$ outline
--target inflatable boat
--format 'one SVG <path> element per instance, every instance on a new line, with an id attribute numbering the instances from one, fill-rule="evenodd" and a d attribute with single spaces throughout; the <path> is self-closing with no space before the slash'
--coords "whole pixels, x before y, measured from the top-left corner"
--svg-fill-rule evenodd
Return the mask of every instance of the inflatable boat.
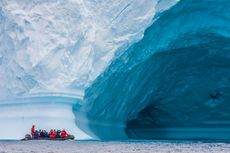
<path id="1" fill-rule="evenodd" d="M 31 135 L 30 134 L 26 134 L 25 137 L 26 138 L 21 139 L 22 141 L 35 140 L 45 140 L 58 141 L 73 140 L 76 138 L 72 135 L 68 135 L 67 137 L 63 138 L 56 138 L 52 139 L 47 137 L 41 137 L 35 138 L 31 137 Z"/>

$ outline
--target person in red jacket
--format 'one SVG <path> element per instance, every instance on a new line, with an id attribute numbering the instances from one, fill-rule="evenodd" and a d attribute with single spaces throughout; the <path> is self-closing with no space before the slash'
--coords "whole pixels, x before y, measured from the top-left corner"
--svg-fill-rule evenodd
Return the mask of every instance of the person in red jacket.
<path id="1" fill-rule="evenodd" d="M 31 132 L 32 137 L 34 137 L 35 129 L 35 125 L 32 125 Z"/>
<path id="2" fill-rule="evenodd" d="M 50 130 L 49 135 L 50 139 L 55 139 L 56 137 L 56 132 L 55 134 L 54 130 Z"/>
<path id="3" fill-rule="evenodd" d="M 63 129 L 61 132 L 61 138 L 64 138 L 68 136 L 68 133 Z"/>

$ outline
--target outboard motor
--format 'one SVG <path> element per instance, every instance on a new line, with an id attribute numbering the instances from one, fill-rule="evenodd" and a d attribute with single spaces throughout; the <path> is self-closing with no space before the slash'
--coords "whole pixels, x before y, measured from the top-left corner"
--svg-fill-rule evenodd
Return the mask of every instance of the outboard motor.
<path id="1" fill-rule="evenodd" d="M 26 134 L 25 136 L 25 140 L 31 140 L 32 138 L 30 134 Z"/>

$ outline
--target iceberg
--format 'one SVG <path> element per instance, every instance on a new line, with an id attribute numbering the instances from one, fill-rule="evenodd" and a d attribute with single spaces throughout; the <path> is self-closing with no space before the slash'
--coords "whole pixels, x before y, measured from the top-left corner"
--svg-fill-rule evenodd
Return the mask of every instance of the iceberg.
<path id="1" fill-rule="evenodd" d="M 81 118 L 76 118 L 76 122 L 82 130 L 94 137 L 105 139 L 124 139 L 128 138 L 149 139 L 230 139 L 230 107 L 229 103 L 230 95 L 230 32 L 230 3 L 226 0 L 214 0 L 204 1 L 185 0 L 179 2 L 168 10 L 161 12 L 154 17 L 152 25 L 145 31 L 143 39 L 133 44 L 124 52 L 118 52 L 111 63 L 107 68 L 93 83 L 86 91 L 84 99 L 85 104 L 80 110 L 75 112 Z"/>
<path id="2" fill-rule="evenodd" d="M 111 0 L 22 0 L 0 0 L 0 120 L 3 124 L 0 128 L 0 139 L 18 139 L 30 132 L 30 126 L 35 123 L 38 128 L 50 129 L 55 128 L 65 128 L 78 139 L 87 139 L 91 138 L 102 139 L 214 139 L 230 139 L 230 107 L 229 103 L 230 93 L 230 7 L 228 0 L 201 0 L 197 1 L 191 0 L 120 0 L 119 2 Z"/>
<path id="3" fill-rule="evenodd" d="M 118 50 L 121 53 L 134 43 L 141 39 L 146 28 L 151 25 L 153 16 L 158 12 L 162 12 L 170 6 L 172 2 L 168 5 L 162 3 L 158 6 L 158 0 L 121 0 L 118 2 L 111 0 L 60 0 L 56 1 L 52 0 L 0 0 L 0 106 L 0 120 L 5 123 L 0 128 L 0 139 L 21 139 L 33 123 L 45 129 L 56 128 L 64 128 L 68 129 L 79 139 L 89 137 L 80 131 L 75 123 L 75 116 L 72 110 L 78 110 L 80 105 L 84 104 L 83 98 L 86 88 L 90 86 L 95 79 L 102 73 L 111 62 Z"/>

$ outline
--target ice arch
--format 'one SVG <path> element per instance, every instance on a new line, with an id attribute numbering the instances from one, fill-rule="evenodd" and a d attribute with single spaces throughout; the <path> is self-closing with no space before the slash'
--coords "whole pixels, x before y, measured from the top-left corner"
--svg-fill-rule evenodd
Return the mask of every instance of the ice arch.
<path id="1" fill-rule="evenodd" d="M 86 104 L 81 110 L 83 120 L 77 120 L 77 123 L 84 123 L 80 126 L 93 136 L 105 139 L 138 138 L 181 139 L 229 139 L 230 133 L 229 129 L 230 125 L 230 107 L 229 103 L 230 95 L 230 38 L 230 23 L 229 19 L 230 13 L 230 6 L 227 0 L 214 1 L 214 0 L 204 1 L 183 0 L 166 12 L 158 16 L 158 20 L 155 22 L 145 31 L 143 39 L 132 46 L 128 50 L 122 54 L 117 56 L 109 67 L 94 83 L 91 87 L 87 89 L 85 98 Z"/>

